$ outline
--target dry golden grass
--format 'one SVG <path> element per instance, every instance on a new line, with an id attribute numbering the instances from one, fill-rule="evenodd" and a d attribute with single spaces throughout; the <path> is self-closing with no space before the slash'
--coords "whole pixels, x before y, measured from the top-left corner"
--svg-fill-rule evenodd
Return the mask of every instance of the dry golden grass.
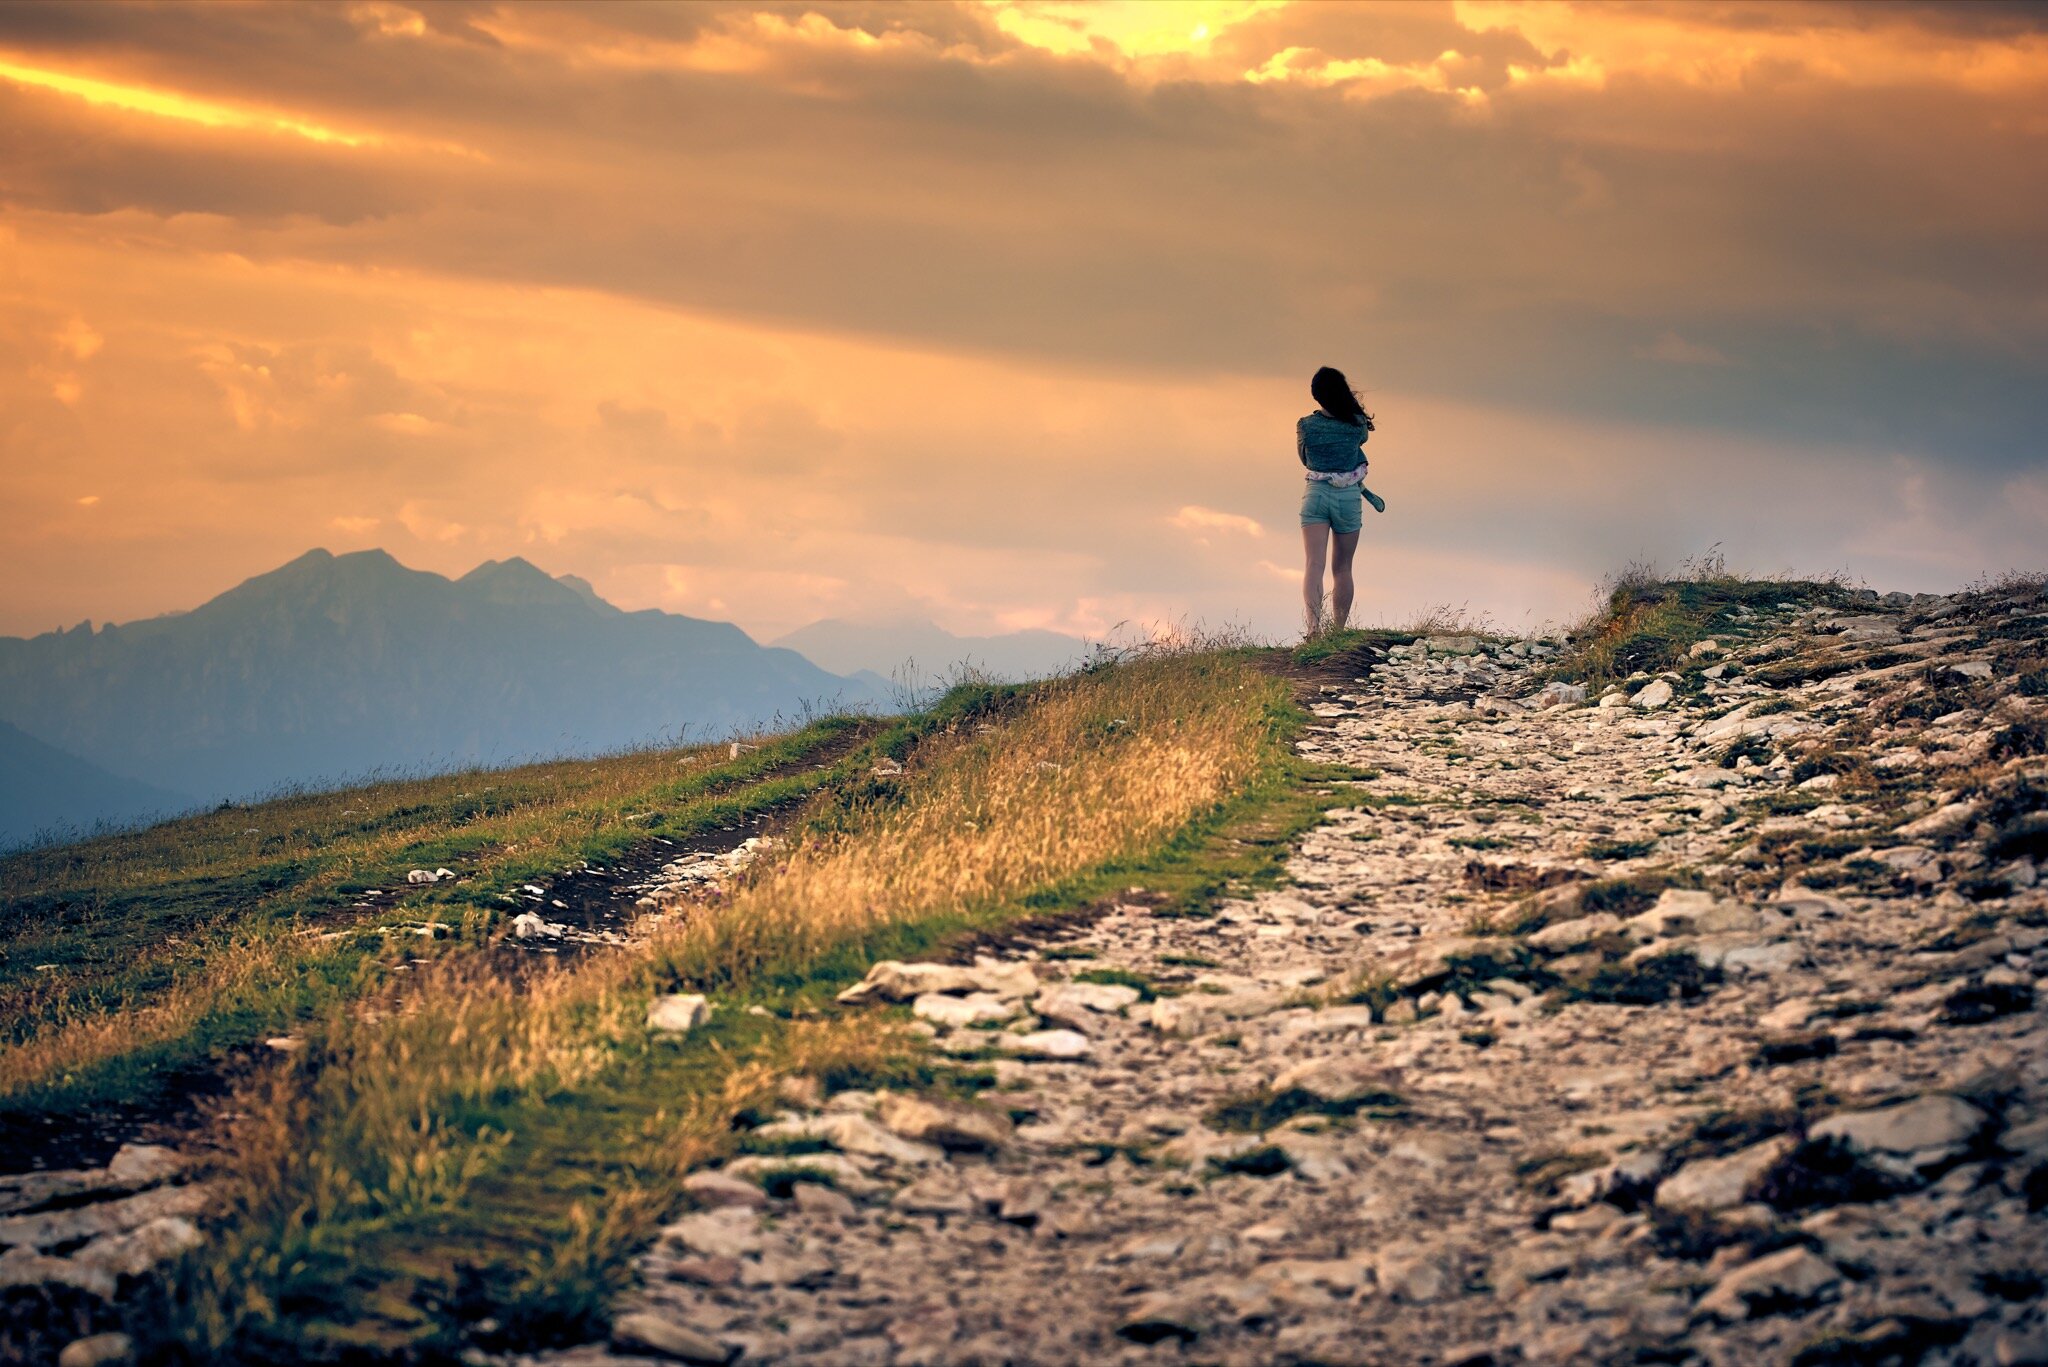
<path id="1" fill-rule="evenodd" d="M 52 1009 L 44 1026 L 22 1042 L 0 1050 L 0 1098 L 31 1085 L 62 1080 L 66 1075 L 183 1035 L 203 1016 L 246 994 L 259 993 L 303 965 L 303 958 L 316 950 L 273 935 L 226 938 L 218 953 L 206 954 L 199 971 L 186 975 L 144 1004 L 79 1010 L 62 1003 Z M 9 996 L 33 1006 L 33 982 Z"/>
<path id="2" fill-rule="evenodd" d="M 1018 718 L 982 731 L 969 730 L 925 745 L 897 803 L 876 805 L 852 830 L 811 839 L 768 867 L 713 911 L 660 935 L 650 948 L 653 959 L 673 980 L 703 988 L 743 983 L 766 965 L 802 960 L 847 937 L 892 922 L 971 913 L 1157 841 L 1228 796 L 1261 763 L 1267 701 L 1277 686 L 1240 659 L 1162 653 L 1048 684 Z"/>

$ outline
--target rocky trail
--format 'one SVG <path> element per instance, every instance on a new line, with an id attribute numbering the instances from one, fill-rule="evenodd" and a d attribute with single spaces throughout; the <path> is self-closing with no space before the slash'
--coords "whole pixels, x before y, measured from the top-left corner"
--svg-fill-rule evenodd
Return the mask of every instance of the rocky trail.
<path id="1" fill-rule="evenodd" d="M 909 1004 L 935 1045 L 985 1084 L 973 1099 L 788 1087 L 789 1108 L 746 1136 L 747 1155 L 689 1179 L 700 1208 L 665 1229 L 614 1321 L 612 1342 L 545 1355 L 550 1364 L 660 1360 L 856 1364 L 1695 1362 L 1704 1363 L 2048 1362 L 2048 1044 L 2038 986 L 2048 967 L 2048 798 L 2043 601 L 2034 590 L 1945 598 L 1891 596 L 1848 611 L 1789 603 L 1742 610 L 1667 675 L 1637 678 L 1599 698 L 1538 680 L 1545 646 L 1453 637 L 1359 657 L 1354 681 L 1325 687 L 1303 752 L 1372 776 L 1299 845 L 1285 886 L 1196 917 L 1164 915 L 1142 889 L 1058 941 L 961 964 L 879 964 L 849 1000 Z"/>

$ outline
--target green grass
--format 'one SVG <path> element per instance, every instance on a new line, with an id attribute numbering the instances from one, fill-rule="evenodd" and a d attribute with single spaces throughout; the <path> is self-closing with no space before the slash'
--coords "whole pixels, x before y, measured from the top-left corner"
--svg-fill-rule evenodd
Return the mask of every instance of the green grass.
<path id="1" fill-rule="evenodd" d="M 1641 857 L 1654 851 L 1658 843 L 1654 838 L 1635 839 L 1599 838 L 1588 842 L 1583 851 L 1588 858 L 1605 861 L 1618 861 Z"/>
<path id="2" fill-rule="evenodd" d="M 0 1066 L 0 1116 L 89 1111 L 113 1101 L 142 1106 L 190 1073 L 373 990 L 409 959 L 475 950 L 502 919 L 527 905 L 511 891 L 584 862 L 602 865 L 652 838 L 685 839 L 800 800 L 863 760 L 849 757 L 830 770 L 809 767 L 816 757 L 853 739 L 857 721 L 829 718 L 732 758 L 706 750 L 658 751 L 382 784 L 216 812 L 62 848 L 27 851 L 0 862 L 0 1004 L 7 1008 L 8 1061 Z M 411 888 L 408 869 L 456 868 L 460 881 Z M 449 925 L 445 939 L 384 933 L 429 920 Z M 359 910 L 359 893 L 374 888 L 397 894 Z"/>
<path id="3" fill-rule="evenodd" d="M 1702 885 L 1701 877 L 1694 870 L 1675 868 L 1647 871 L 1623 877 L 1598 880 L 1582 885 L 1578 899 L 1580 908 L 1588 914 L 1607 913 L 1626 918 L 1639 914 L 1653 906 L 1662 892 L 1669 888 L 1696 888 Z"/>
<path id="4" fill-rule="evenodd" d="M 1414 633 L 1387 629 L 1344 628 L 1324 631 L 1311 636 L 1292 650 L 1291 658 L 1297 665 L 1314 665 L 1370 646 L 1387 647 L 1408 645 L 1419 639 Z"/>
<path id="5" fill-rule="evenodd" d="M 1375 1119 L 1389 1119 L 1401 1115 L 1405 1102 L 1393 1092 L 1375 1092 L 1341 1102 L 1329 1102 L 1297 1088 L 1283 1092 L 1261 1091 L 1228 1098 L 1211 1109 L 1205 1122 L 1219 1132 L 1263 1133 L 1300 1116 L 1311 1115 L 1342 1119 L 1364 1113 Z"/>
<path id="6" fill-rule="evenodd" d="M 1152 1001 L 1160 994 L 1160 988 L 1149 976 L 1122 968 L 1100 968 L 1087 970 L 1075 975 L 1073 980 L 1079 983 L 1126 986 L 1139 992 L 1140 1001 Z"/>
<path id="7" fill-rule="evenodd" d="M 1569 649 L 1549 674 L 1596 688 L 1625 680 L 1637 673 L 1654 674 L 1684 665 L 1691 646 L 1710 637 L 1724 642 L 1745 637 L 1755 629 L 1754 619 L 1744 620 L 1744 611 L 1762 618 L 1776 614 L 1777 603 L 1848 605 L 1839 586 L 1818 581 L 1758 580 L 1730 577 L 1713 569 L 1694 578 L 1665 580 L 1640 572 L 1624 575 L 1616 582 L 1601 610 L 1571 633 Z M 1702 667 L 1715 661 L 1696 661 Z"/>

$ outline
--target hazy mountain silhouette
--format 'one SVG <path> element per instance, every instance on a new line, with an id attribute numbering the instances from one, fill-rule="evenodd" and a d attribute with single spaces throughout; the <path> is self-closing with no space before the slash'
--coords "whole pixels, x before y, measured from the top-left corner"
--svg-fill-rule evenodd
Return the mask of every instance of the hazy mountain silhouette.
<path id="1" fill-rule="evenodd" d="M 0 717 L 109 771 L 209 801 L 383 771 L 413 772 L 620 747 L 666 737 L 720 735 L 816 704 L 866 705 L 879 700 L 870 687 L 828 674 L 794 652 L 761 647 L 736 626 L 650 610 L 627 613 L 603 601 L 582 580 L 557 580 L 520 558 L 486 563 L 457 580 L 405 568 L 382 550 L 336 556 L 318 549 L 185 613 L 92 631 L 90 624 L 29 639 L 0 638 Z"/>
<path id="2" fill-rule="evenodd" d="M 911 619 L 866 623 L 824 618 L 776 639 L 772 645 L 796 650 L 821 667 L 835 673 L 898 681 L 907 662 L 914 661 L 920 683 L 945 676 L 957 665 L 969 665 L 999 680 L 1010 681 L 1047 677 L 1083 660 L 1089 647 L 1079 638 L 1047 630 L 1029 630 L 997 636 L 964 637 L 951 634 L 930 621 Z"/>
<path id="3" fill-rule="evenodd" d="M 197 799 L 115 775 L 72 754 L 46 744 L 7 722 L 0 721 L 0 849 L 17 845 L 39 835 L 85 833 L 100 825 L 124 825 L 189 809 Z"/>

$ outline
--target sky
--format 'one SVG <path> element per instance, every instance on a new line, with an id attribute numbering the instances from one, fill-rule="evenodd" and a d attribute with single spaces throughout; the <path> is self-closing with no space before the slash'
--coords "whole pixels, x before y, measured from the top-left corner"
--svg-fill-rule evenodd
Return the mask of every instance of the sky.
<path id="1" fill-rule="evenodd" d="M 2048 15 L 2034 3 L 1556 3 L 1064 3 L 399 3 L 143 5 L 14 2 L 0 7 L 0 504 L 0 634 L 180 610 L 309 549 L 386 548 L 408 565 L 452 574 L 509 554 L 588 579 L 613 602 L 735 621 L 762 640 L 821 617 L 925 616 L 957 632 L 1234 624 L 1277 639 L 1299 629 L 1299 471 L 1290 440 L 1317 365 L 1344 368 L 1378 419 L 1369 484 L 1389 501 L 1361 540 L 1358 619 L 1395 624 L 1442 604 L 1517 630 L 1571 619 L 1622 565 L 1720 554 L 1742 571 L 1841 574 L 1877 589 L 1942 590 L 2000 570 L 2048 568 Z"/>

